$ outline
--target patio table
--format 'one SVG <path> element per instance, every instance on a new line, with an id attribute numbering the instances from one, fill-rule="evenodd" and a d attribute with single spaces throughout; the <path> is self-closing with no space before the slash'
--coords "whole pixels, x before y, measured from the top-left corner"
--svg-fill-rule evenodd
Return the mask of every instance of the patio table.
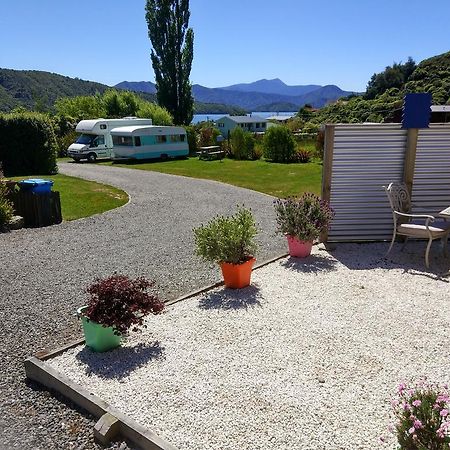
<path id="1" fill-rule="evenodd" d="M 447 208 L 443 210 L 438 213 L 438 216 L 443 218 L 446 219 L 450 219 L 450 207 L 447 207 Z"/>

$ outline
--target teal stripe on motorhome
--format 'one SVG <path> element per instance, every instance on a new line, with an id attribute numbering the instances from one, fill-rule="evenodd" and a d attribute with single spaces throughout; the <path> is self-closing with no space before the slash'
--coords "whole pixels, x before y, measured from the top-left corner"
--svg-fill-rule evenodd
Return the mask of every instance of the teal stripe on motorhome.
<path id="1" fill-rule="evenodd" d="M 161 154 L 158 152 L 152 153 L 146 152 L 142 152 L 144 153 L 136 153 L 129 157 L 131 158 L 140 159 L 142 159 L 159 158 Z M 167 150 L 169 151 L 164 151 L 164 153 L 171 157 L 182 156 L 187 156 L 188 154 L 188 150 Z"/>

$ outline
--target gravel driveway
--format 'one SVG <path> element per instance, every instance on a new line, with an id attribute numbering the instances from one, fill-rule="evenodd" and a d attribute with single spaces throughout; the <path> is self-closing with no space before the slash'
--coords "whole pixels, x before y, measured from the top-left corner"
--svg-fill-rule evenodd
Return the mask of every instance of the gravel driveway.
<path id="1" fill-rule="evenodd" d="M 0 314 L 3 327 L 0 349 L 2 376 L 0 380 L 1 397 L 0 404 L 0 449 L 68 449 L 97 448 L 92 439 L 93 418 L 75 411 L 35 385 L 25 382 L 22 360 L 44 348 L 51 349 L 82 336 L 73 312 L 84 300 L 83 288 L 95 277 L 108 275 L 116 271 L 132 276 L 143 275 L 155 280 L 164 298 L 171 299 L 196 288 L 212 283 L 220 279 L 219 270 L 213 266 L 208 266 L 193 256 L 193 242 L 191 229 L 215 215 L 232 213 L 238 203 L 252 208 L 261 229 L 259 260 L 269 258 L 285 251 L 284 239 L 274 236 L 275 221 L 271 196 L 211 181 L 193 179 L 137 170 L 94 165 L 64 163 L 59 166 L 62 173 L 114 185 L 127 191 L 131 198 L 126 206 L 100 215 L 47 228 L 22 230 L 0 235 L 0 281 L 2 306 Z M 117 444 L 115 448 L 125 448 L 125 444 Z"/>

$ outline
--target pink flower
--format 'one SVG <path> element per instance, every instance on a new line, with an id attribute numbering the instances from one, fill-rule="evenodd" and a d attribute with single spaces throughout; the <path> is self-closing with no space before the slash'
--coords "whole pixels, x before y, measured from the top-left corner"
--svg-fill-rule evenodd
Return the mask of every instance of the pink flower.
<path id="1" fill-rule="evenodd" d="M 408 431 L 409 434 L 413 434 L 415 432 L 415 428 L 413 427 L 411 427 Z"/>
<path id="2" fill-rule="evenodd" d="M 423 428 L 423 425 L 421 421 L 417 419 L 415 420 L 414 421 L 414 427 L 415 429 L 419 429 Z"/>
<path id="3" fill-rule="evenodd" d="M 406 384 L 404 383 L 400 383 L 398 387 L 398 392 L 401 393 L 406 389 Z"/>
<path id="4" fill-rule="evenodd" d="M 422 406 L 421 405 L 421 400 L 414 400 L 412 403 L 413 406 L 416 407 Z"/>
<path id="5" fill-rule="evenodd" d="M 448 410 L 446 409 L 442 409 L 440 413 L 441 418 L 442 417 L 446 417 L 448 414 Z"/>

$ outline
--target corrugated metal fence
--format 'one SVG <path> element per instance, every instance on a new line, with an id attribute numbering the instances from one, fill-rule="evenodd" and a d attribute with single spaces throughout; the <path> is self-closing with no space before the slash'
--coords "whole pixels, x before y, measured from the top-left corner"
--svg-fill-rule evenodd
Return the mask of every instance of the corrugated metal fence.
<path id="1" fill-rule="evenodd" d="M 344 124 L 326 126 L 326 134 L 322 196 L 329 200 L 336 213 L 335 217 L 328 235 L 328 241 L 352 241 L 383 240 L 392 238 L 392 217 L 387 198 L 382 186 L 394 182 L 405 181 L 405 160 L 411 147 L 408 131 L 401 128 L 401 124 Z M 416 159 L 413 186 L 413 201 L 416 205 L 414 212 L 426 212 L 435 214 L 450 204 L 450 125 L 434 125 L 427 129 L 419 130 L 417 137 L 417 146 L 413 146 L 416 153 Z"/>

